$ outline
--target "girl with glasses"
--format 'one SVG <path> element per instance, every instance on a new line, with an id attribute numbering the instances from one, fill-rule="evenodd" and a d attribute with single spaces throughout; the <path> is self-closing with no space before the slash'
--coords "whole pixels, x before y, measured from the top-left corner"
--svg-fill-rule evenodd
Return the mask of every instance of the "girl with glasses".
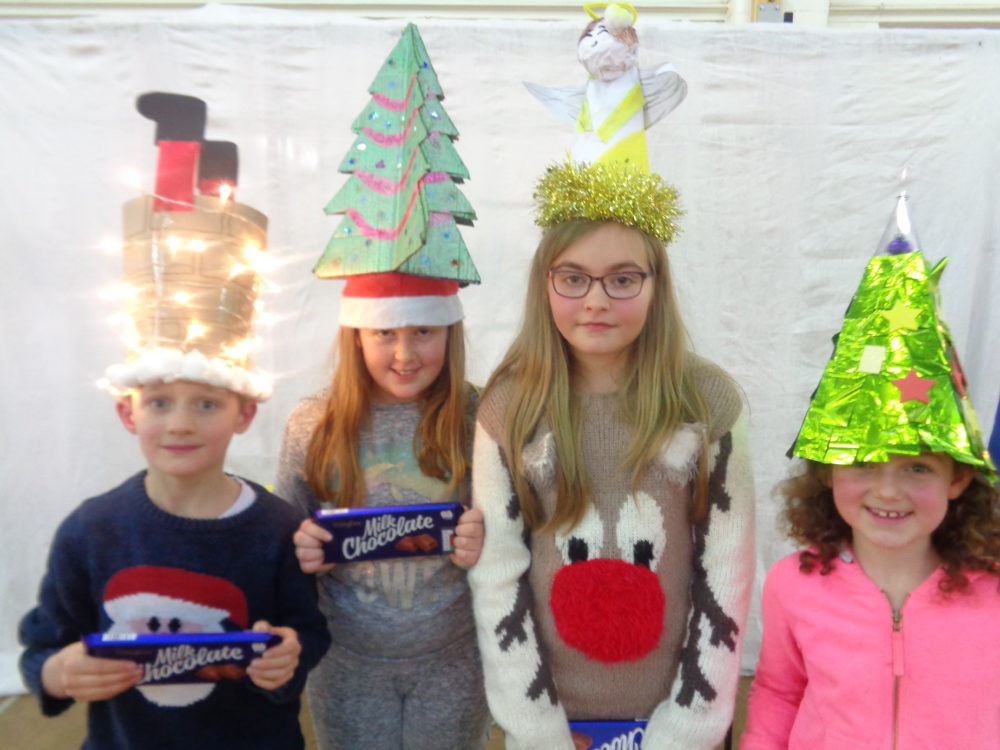
<path id="1" fill-rule="evenodd" d="M 571 721 L 645 718 L 643 749 L 709 750 L 720 744 L 731 721 L 751 580 L 753 507 L 741 393 L 722 369 L 690 352 L 673 290 L 665 246 L 674 233 L 675 194 L 654 175 L 622 172 L 600 166 L 551 168 L 539 187 L 544 234 L 532 261 L 521 330 L 486 387 L 478 414 L 473 463 L 473 499 L 484 515 L 485 537 L 481 558 L 469 574 L 490 709 L 506 735 L 506 748 L 589 748 L 589 738 L 572 731 Z M 636 179 L 651 189 L 634 190 Z"/>

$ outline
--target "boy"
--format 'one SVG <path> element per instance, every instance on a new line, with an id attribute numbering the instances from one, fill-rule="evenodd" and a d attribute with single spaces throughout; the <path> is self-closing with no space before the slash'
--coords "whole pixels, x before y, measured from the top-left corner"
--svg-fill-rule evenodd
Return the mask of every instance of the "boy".
<path id="1" fill-rule="evenodd" d="M 245 343 L 252 338 L 252 313 L 260 279 L 246 267 L 264 244 L 264 216 L 242 204 L 203 194 L 185 207 L 163 206 L 145 196 L 125 205 L 125 277 L 133 291 L 127 308 L 136 332 L 127 362 L 107 369 L 108 384 L 118 396 L 117 413 L 124 427 L 138 437 L 147 468 L 105 494 L 85 501 L 61 523 L 52 546 L 37 605 L 21 622 L 22 675 L 47 716 L 59 714 L 75 701 L 89 702 L 86 748 L 228 748 L 272 750 L 305 747 L 298 720 L 299 698 L 307 674 L 330 645 L 325 620 L 318 610 L 314 580 L 300 571 L 291 539 L 301 519 L 292 507 L 257 484 L 223 473 L 226 450 L 233 435 L 246 432 L 270 387 L 250 366 Z M 194 658 L 198 681 L 154 683 L 149 679 L 192 667 L 184 647 L 159 650 L 155 665 L 88 655 L 80 638 L 94 633 L 219 633 L 252 629 L 281 637 L 246 667 Z"/>
<path id="2" fill-rule="evenodd" d="M 300 694 L 307 672 L 326 651 L 330 638 L 317 607 L 313 582 L 299 570 L 291 540 L 299 520 L 290 506 L 257 485 L 224 474 L 222 467 L 230 437 L 249 428 L 257 404 L 226 389 L 187 380 L 144 385 L 118 400 L 117 411 L 125 428 L 137 435 L 148 468 L 106 494 L 86 501 L 64 521 L 55 537 L 38 605 L 21 621 L 21 639 L 27 647 L 20 664 L 27 686 L 40 697 L 43 713 L 56 716 L 75 700 L 90 701 L 87 747 L 283 748 L 303 746 L 298 720 Z M 138 686 L 144 671 L 133 662 L 87 656 L 80 638 L 94 632 L 218 632 L 251 626 L 284 639 L 250 664 L 245 678 L 218 682 Z"/>

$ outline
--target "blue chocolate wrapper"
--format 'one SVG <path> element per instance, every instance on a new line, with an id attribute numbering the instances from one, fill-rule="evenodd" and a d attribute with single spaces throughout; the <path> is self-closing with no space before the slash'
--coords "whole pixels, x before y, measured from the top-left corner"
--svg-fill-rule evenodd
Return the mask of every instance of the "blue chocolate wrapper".
<path id="1" fill-rule="evenodd" d="M 358 508 L 343 508 L 315 511 L 314 522 L 332 532 L 334 539 L 324 545 L 324 561 L 338 563 L 380 559 L 448 554 L 454 551 L 454 530 L 464 509 L 460 503 L 435 503 L 417 505 Z"/>
<path id="2" fill-rule="evenodd" d="M 221 633 L 195 633 L 155 634 L 101 633 L 85 636 L 83 640 L 88 654 L 101 658 L 121 659 L 135 661 L 143 667 L 144 675 L 139 684 L 211 682 L 227 679 L 242 679 L 251 660 L 263 654 L 266 649 L 281 642 L 281 637 L 267 632 L 238 631 Z"/>
<path id="3" fill-rule="evenodd" d="M 642 745 L 642 740 L 647 720 L 603 721 L 573 721 L 569 723 L 571 731 L 589 737 L 591 743 L 587 750 L 638 750 Z"/>

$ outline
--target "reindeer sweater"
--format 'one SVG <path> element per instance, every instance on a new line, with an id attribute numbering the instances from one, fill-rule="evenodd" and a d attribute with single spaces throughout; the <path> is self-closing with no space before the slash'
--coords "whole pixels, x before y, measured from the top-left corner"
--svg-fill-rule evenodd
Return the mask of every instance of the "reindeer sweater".
<path id="1" fill-rule="evenodd" d="M 690 365 L 712 416 L 708 425 L 686 424 L 663 446 L 656 461 L 644 471 L 636 493 L 621 462 L 632 436 L 615 394 L 582 396 L 582 452 L 593 489 L 593 503 L 578 526 L 562 533 L 527 532 L 511 480 L 502 440 L 509 386 L 502 382 L 487 395 L 479 410 L 473 465 L 473 498 L 485 515 L 486 536 L 482 556 L 470 574 L 488 701 L 495 719 L 505 731 L 508 750 L 573 750 L 568 720 L 649 718 L 642 746 L 647 750 L 709 750 L 721 742 L 731 720 L 740 661 L 740 650 L 753 573 L 753 500 L 739 394 L 717 367 L 694 357 Z M 547 515 L 555 504 L 555 449 L 551 433 L 543 424 L 523 451 L 527 478 Z M 693 528 L 687 517 L 702 432 L 707 430 L 710 448 L 710 508 L 706 519 Z"/>

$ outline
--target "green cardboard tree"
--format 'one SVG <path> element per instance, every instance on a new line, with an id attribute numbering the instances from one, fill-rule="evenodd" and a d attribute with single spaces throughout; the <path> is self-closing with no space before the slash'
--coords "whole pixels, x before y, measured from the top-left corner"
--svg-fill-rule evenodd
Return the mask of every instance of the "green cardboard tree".
<path id="1" fill-rule="evenodd" d="M 996 470 L 984 446 L 966 390 L 966 382 L 949 332 L 940 314 L 938 284 L 946 259 L 929 269 L 911 229 L 903 193 L 880 245 L 879 254 L 872 258 L 847 311 L 842 329 L 835 339 L 835 351 L 824 372 L 791 453 L 830 465 L 887 460 L 890 454 L 917 454 L 928 450 L 947 453 L 959 461 L 978 467 L 988 478 L 996 479 Z"/>
<path id="2" fill-rule="evenodd" d="M 456 224 L 471 224 L 476 214 L 456 184 L 469 176 L 452 143 L 458 133 L 442 104 L 442 91 L 416 26 L 410 23 L 369 87 L 372 99 L 351 126 L 357 137 L 338 170 L 352 176 L 325 208 L 326 213 L 344 215 L 313 272 L 320 278 L 340 278 L 358 274 L 393 271 L 466 283 L 479 283 L 479 277 Z"/>

